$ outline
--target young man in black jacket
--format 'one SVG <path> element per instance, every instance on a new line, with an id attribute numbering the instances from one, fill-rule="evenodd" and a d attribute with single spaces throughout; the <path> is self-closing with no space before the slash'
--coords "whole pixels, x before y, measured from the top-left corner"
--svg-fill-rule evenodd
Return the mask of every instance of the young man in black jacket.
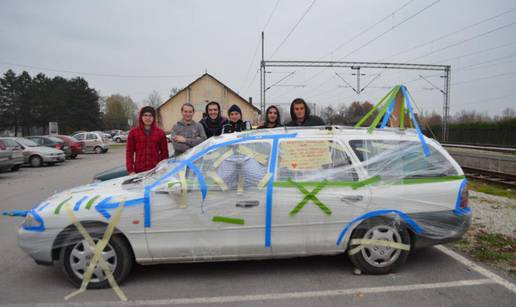
<path id="1" fill-rule="evenodd" d="M 215 102 L 216 101 L 211 101 L 206 105 L 205 110 L 206 116 L 200 122 L 204 129 L 205 133 L 208 138 L 222 134 L 222 129 L 224 125 L 228 122 L 227 118 L 221 116 L 221 109 L 219 103 Z"/>
<path id="2" fill-rule="evenodd" d="M 301 98 L 295 98 L 291 104 L 290 108 L 290 112 L 292 120 L 285 125 L 288 126 L 324 126 L 325 124 L 323 120 L 319 117 L 314 115 L 310 115 L 310 110 L 308 106 L 305 101 Z"/>

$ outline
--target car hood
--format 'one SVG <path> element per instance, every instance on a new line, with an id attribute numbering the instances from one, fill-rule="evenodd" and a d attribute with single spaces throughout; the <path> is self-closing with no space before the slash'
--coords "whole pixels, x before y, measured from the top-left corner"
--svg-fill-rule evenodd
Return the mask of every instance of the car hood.
<path id="1" fill-rule="evenodd" d="M 88 219 L 109 222 L 114 210 L 123 200 L 126 207 L 141 205 L 143 208 L 143 185 L 121 185 L 124 181 L 130 178 L 130 176 L 99 183 L 94 183 L 80 186 L 56 193 L 33 208 L 31 212 L 35 212 L 48 222 L 53 222 L 57 228 L 64 223 L 67 225 L 71 223 L 66 212 L 66 207 L 70 206 L 75 216 L 80 220 Z M 55 221 L 62 220 L 59 222 Z"/>

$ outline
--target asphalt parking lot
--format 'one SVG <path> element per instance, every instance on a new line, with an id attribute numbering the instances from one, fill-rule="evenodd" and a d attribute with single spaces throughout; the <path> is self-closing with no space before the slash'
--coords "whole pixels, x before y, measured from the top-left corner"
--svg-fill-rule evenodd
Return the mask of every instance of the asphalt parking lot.
<path id="1" fill-rule="evenodd" d="M 368 306 L 516 306 L 516 286 L 513 278 L 472 263 L 444 246 L 415 250 L 404 266 L 396 273 L 380 276 L 352 275 L 353 268 L 345 255 L 274 260 L 162 265 L 152 266 L 137 266 L 121 288 L 129 298 L 129 302 L 120 302 L 112 289 L 90 290 L 72 299 L 71 303 L 77 306 L 152 306 L 175 305 L 204 306 L 210 305 L 227 306 L 341 306 L 345 305 Z M 16 230 L 21 218 L 0 217 L 0 285 L 0 306 L 23 306 L 27 305 L 54 306 L 66 305 L 63 298 L 74 290 L 58 267 L 37 265 L 17 247 Z M 102 155 L 81 155 L 76 159 L 54 167 L 22 168 L 18 173 L 0 173 L 0 210 L 27 209 L 51 195 L 56 190 L 64 189 L 91 182 L 95 173 L 124 164 L 124 148 L 119 146 Z"/>

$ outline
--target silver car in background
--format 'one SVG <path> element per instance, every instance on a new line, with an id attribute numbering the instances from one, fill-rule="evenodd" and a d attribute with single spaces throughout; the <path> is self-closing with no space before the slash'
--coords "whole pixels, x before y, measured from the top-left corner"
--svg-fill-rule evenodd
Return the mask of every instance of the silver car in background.
<path id="1" fill-rule="evenodd" d="M 105 133 L 97 132 L 81 132 L 72 136 L 80 141 L 84 142 L 83 150 L 86 152 L 93 152 L 98 154 L 107 152 L 109 148 L 109 140 L 103 136 Z"/>
<path id="2" fill-rule="evenodd" d="M 53 165 L 57 163 L 65 162 L 65 153 L 61 150 L 44 146 L 40 146 L 34 142 L 28 139 L 21 137 L 11 138 L 18 143 L 23 151 L 24 163 L 29 164 L 34 167 L 38 167 L 44 164 Z"/>
<path id="3" fill-rule="evenodd" d="M 121 132 L 114 135 L 113 138 L 112 138 L 114 142 L 118 143 L 127 142 L 128 136 L 128 132 L 121 131 Z"/>
<path id="4" fill-rule="evenodd" d="M 0 147 L 4 146 L 6 150 L 8 150 L 12 151 L 12 155 L 9 164 L 12 164 L 11 168 L 8 170 L 13 171 L 17 171 L 24 162 L 23 151 L 20 145 L 15 141 L 11 139 L 7 138 L 0 138 Z"/>

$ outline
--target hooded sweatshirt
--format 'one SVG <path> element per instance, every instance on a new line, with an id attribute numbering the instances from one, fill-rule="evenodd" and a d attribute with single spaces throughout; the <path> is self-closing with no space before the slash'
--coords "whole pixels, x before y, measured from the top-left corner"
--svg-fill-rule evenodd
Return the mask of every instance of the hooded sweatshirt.
<path id="1" fill-rule="evenodd" d="M 153 168 L 161 161 L 169 158 L 168 145 L 164 131 L 156 126 L 156 118 L 154 109 L 152 109 L 154 116 L 154 120 L 149 131 L 146 133 L 142 118 L 143 113 L 149 111 L 149 107 L 145 107 L 140 110 L 138 127 L 131 129 L 128 136 L 126 150 L 126 168 L 129 173 L 135 172 L 137 173 L 149 170 Z"/>
<path id="2" fill-rule="evenodd" d="M 305 116 L 303 121 L 302 122 L 298 122 L 297 118 L 294 111 L 294 103 L 291 104 L 290 109 L 291 121 L 286 124 L 286 126 L 324 126 L 325 124 L 323 120 L 319 117 L 314 115 L 310 115 L 311 112 L 308 106 L 304 100 L 301 100 L 305 107 Z"/>
<path id="3" fill-rule="evenodd" d="M 205 106 L 205 114 L 208 114 L 208 106 L 211 105 L 216 104 L 218 107 L 218 114 L 216 118 L 217 119 L 211 119 L 208 115 L 200 121 L 200 123 L 203 127 L 207 138 L 209 138 L 213 136 L 217 136 L 222 134 L 222 127 L 228 122 L 227 118 L 221 116 L 221 110 L 220 105 L 216 102 L 211 102 Z"/>

